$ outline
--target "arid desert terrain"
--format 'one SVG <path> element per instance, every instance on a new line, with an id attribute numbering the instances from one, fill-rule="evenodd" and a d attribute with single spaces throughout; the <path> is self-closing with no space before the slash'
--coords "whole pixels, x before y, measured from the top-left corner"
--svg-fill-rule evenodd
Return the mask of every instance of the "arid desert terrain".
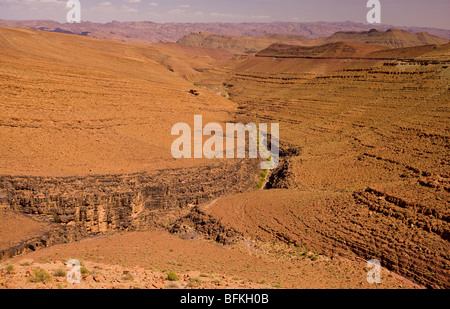
<path id="1" fill-rule="evenodd" d="M 279 25 L 271 32 L 244 34 L 229 26 L 218 32 L 215 25 L 186 32 L 176 24 L 155 36 L 143 36 L 139 26 L 150 32 L 154 24 L 106 24 L 92 35 L 81 34 L 93 24 L 76 25 L 64 32 L 58 25 L 0 21 L 0 264 L 0 288 L 73 289 L 171 289 L 247 289 L 286 288 L 401 289 L 450 289 L 450 42 L 450 32 L 409 32 L 404 29 L 362 29 L 342 32 L 337 25 L 322 28 L 317 23 L 314 36 L 288 33 Z M 182 122 L 193 126 L 194 115 L 203 115 L 203 123 L 278 123 L 280 127 L 280 163 L 275 170 L 260 170 L 260 159 L 175 159 L 171 152 L 173 124 Z M 82 266 L 82 280 L 79 285 L 66 282 L 67 261 L 78 258 Z M 381 283 L 369 284 L 367 262 L 374 258 L 381 262 Z"/>

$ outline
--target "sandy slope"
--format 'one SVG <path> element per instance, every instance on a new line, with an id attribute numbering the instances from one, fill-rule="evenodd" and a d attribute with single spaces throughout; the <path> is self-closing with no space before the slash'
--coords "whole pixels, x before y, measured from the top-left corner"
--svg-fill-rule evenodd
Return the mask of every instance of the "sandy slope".
<path id="1" fill-rule="evenodd" d="M 165 273 L 170 270 L 178 273 L 181 279 L 177 284 L 179 288 L 187 287 L 190 278 L 197 278 L 201 280 L 193 288 L 412 288 L 412 284 L 395 276 L 386 270 L 382 270 L 382 284 L 368 284 L 366 280 L 367 269 L 366 263 L 339 258 L 330 259 L 324 256 L 313 260 L 298 249 L 281 245 L 260 249 L 245 245 L 236 245 L 232 247 L 225 247 L 212 242 L 201 240 L 185 240 L 161 231 L 129 233 L 93 239 L 71 244 L 55 246 L 21 256 L 5 262 L 3 268 L 12 263 L 18 271 L 9 274 L 4 270 L 0 276 L 0 286 L 7 287 L 57 288 L 57 282 L 68 288 L 114 288 L 129 288 L 137 285 L 146 288 L 168 288 L 170 283 Z M 52 274 L 57 268 L 64 268 L 65 262 L 74 258 L 83 261 L 91 274 L 85 278 L 81 286 L 70 286 L 66 281 L 55 278 L 49 283 L 28 283 L 26 273 L 36 268 L 43 268 Z M 123 270 L 130 271 L 135 279 L 133 284 L 123 279 Z M 32 261 L 31 266 L 20 266 L 25 261 Z M 94 278 L 95 274 L 102 279 L 98 283 Z"/>
<path id="2" fill-rule="evenodd" d="M 74 174 L 131 172 L 159 168 L 202 164 L 193 160 L 182 163 L 173 159 L 170 150 L 174 138 L 170 135 L 172 126 L 179 122 L 192 123 L 194 114 L 201 110 L 205 123 L 214 121 L 222 122 L 228 119 L 228 112 L 235 110 L 235 104 L 214 94 L 200 90 L 201 95 L 195 96 L 189 93 L 195 86 L 158 63 L 166 49 L 141 45 L 127 45 L 117 42 L 105 41 L 84 37 L 19 29 L 0 28 L 0 133 L 2 140 L 0 147 L 0 174 Z M 173 62 L 179 61 L 180 53 L 175 53 Z"/>
<path id="3" fill-rule="evenodd" d="M 49 230 L 49 225 L 41 221 L 36 220 L 19 213 L 15 212 L 5 209 L 0 209 L 0 250 L 6 249 L 15 245 L 20 241 L 28 239 L 45 231 Z"/>

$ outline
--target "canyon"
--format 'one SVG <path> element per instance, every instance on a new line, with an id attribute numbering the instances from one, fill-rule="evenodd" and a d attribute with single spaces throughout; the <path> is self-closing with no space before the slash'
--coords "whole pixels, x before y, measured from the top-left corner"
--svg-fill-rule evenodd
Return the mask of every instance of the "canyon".
<path id="1" fill-rule="evenodd" d="M 0 259 L 5 266 L 0 273 L 0 287 L 71 288 L 56 278 L 49 283 L 35 284 L 24 279 L 34 266 L 53 271 L 71 258 L 83 259 L 90 268 L 82 287 L 123 288 L 170 288 L 165 275 L 170 270 L 182 274 L 178 288 L 224 287 L 273 288 L 444 288 L 450 287 L 449 168 L 449 97 L 450 57 L 448 40 L 441 38 L 408 45 L 411 36 L 431 39 L 429 35 L 380 30 L 330 34 L 328 38 L 309 38 L 306 45 L 303 37 L 253 33 L 255 37 L 265 35 L 263 44 L 253 42 L 238 49 L 226 45 L 230 40 L 237 46 L 249 38 L 238 38 L 239 33 L 214 33 L 218 45 L 203 46 L 197 32 L 186 37 L 196 38 L 190 46 L 179 43 L 121 42 L 71 34 L 0 26 L 0 137 Z M 273 171 L 261 170 L 259 159 L 175 159 L 171 153 L 172 125 L 182 122 L 193 128 L 200 110 L 204 123 L 278 123 L 280 127 L 280 163 Z M 366 261 L 378 258 L 383 268 L 382 284 L 370 285 L 366 280 Z M 119 278 L 121 272 L 133 273 L 135 280 Z M 404 39 L 387 46 L 392 34 Z M 370 35 L 377 38 L 374 42 L 359 42 Z M 37 27 L 39 23 L 16 24 Z"/>

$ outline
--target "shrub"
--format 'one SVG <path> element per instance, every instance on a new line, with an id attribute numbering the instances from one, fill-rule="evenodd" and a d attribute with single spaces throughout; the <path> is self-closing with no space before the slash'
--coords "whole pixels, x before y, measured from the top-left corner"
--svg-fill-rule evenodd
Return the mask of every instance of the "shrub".
<path id="1" fill-rule="evenodd" d="M 199 284 L 201 284 L 203 282 L 200 278 L 196 277 L 192 279 L 194 281 Z"/>
<path id="2" fill-rule="evenodd" d="M 315 254 L 310 257 L 310 258 L 312 261 L 316 261 L 318 259 L 318 255 Z"/>
<path id="3" fill-rule="evenodd" d="M 60 268 L 56 270 L 53 275 L 56 277 L 66 277 L 67 274 L 65 270 L 61 268 Z"/>
<path id="4" fill-rule="evenodd" d="M 274 282 L 273 284 L 272 282 L 272 287 L 275 288 L 282 288 L 282 285 L 280 283 Z"/>
<path id="5" fill-rule="evenodd" d="M 179 277 L 178 276 L 175 272 L 171 271 L 166 275 L 168 275 L 167 278 L 167 280 L 172 281 L 179 281 Z"/>
<path id="6" fill-rule="evenodd" d="M 89 274 L 89 270 L 85 267 L 83 265 L 80 269 L 80 271 L 82 275 L 87 275 Z"/>
<path id="7" fill-rule="evenodd" d="M 168 289 L 179 289 L 181 288 L 177 285 L 179 284 L 174 283 L 170 283 L 165 287 Z"/>
<path id="8" fill-rule="evenodd" d="M 13 271 L 15 269 L 14 265 L 10 264 L 8 266 L 7 264 L 6 270 L 9 272 Z"/>
<path id="9" fill-rule="evenodd" d="M 33 272 L 32 276 L 30 276 L 28 280 L 31 282 L 36 283 L 42 282 L 46 282 L 51 280 L 51 276 L 45 270 L 41 269 L 34 269 Z"/>
<path id="10" fill-rule="evenodd" d="M 190 278 L 188 283 L 187 286 L 187 287 L 191 288 L 195 288 L 201 285 L 203 281 L 200 278 L 196 277 L 194 278 Z"/>

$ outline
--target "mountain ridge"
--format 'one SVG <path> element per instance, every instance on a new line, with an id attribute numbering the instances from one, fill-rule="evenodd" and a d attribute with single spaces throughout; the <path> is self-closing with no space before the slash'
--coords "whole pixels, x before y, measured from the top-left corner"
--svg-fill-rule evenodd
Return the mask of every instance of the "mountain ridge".
<path id="1" fill-rule="evenodd" d="M 191 33 L 178 40 L 177 43 L 190 46 L 222 49 L 234 53 L 257 53 L 267 48 L 273 44 L 280 44 L 304 46 L 317 46 L 342 42 L 371 45 L 383 46 L 387 48 L 401 48 L 428 45 L 440 45 L 448 43 L 447 40 L 422 32 L 416 34 L 397 29 L 389 29 L 385 32 L 377 29 L 372 29 L 368 31 L 359 32 L 355 31 L 345 32 L 338 32 L 328 37 L 323 37 L 315 39 L 310 39 L 304 36 L 298 35 L 287 35 L 267 34 L 258 38 L 248 37 L 239 37 L 206 33 Z"/>
<path id="2" fill-rule="evenodd" d="M 132 43 L 137 42 L 144 42 L 151 43 L 163 41 L 175 42 L 191 32 L 208 32 L 223 35 L 259 37 L 269 33 L 302 35 L 311 38 L 328 37 L 340 31 L 368 31 L 375 27 L 374 25 L 351 22 L 316 22 L 302 23 L 284 22 L 262 23 L 172 23 L 160 24 L 149 21 L 137 22 L 122 22 L 114 21 L 107 23 L 86 22 L 71 24 L 47 20 L 0 20 L 0 26 L 9 27 L 22 27 L 37 30 L 75 34 Z M 424 32 L 446 39 L 450 39 L 450 30 L 434 28 L 418 27 L 406 27 L 378 24 L 375 28 L 385 31 L 391 28 L 399 29 L 415 33 Z"/>

